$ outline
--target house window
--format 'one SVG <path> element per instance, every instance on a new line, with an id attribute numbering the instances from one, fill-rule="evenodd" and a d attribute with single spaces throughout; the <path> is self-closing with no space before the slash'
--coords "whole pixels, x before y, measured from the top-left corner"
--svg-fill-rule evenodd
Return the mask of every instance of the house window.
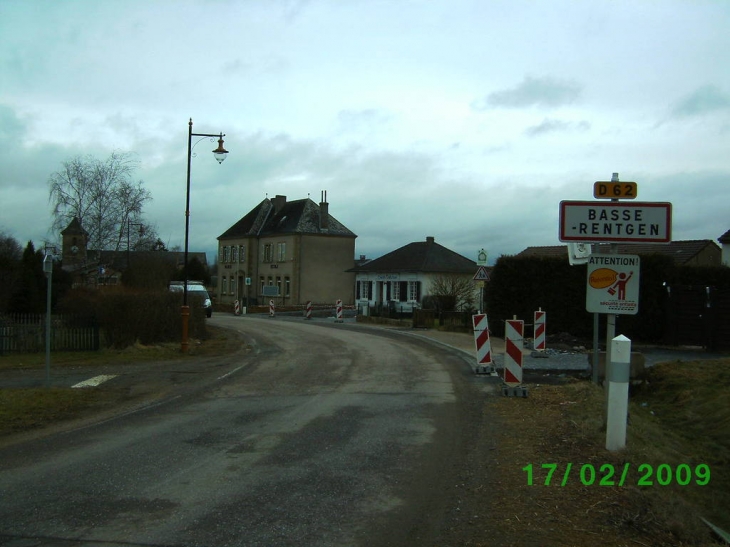
<path id="1" fill-rule="evenodd" d="M 223 249 L 223 262 L 226 263 L 230 261 L 230 246 L 224 246 Z"/>
<path id="2" fill-rule="evenodd" d="M 277 276 L 276 279 L 276 287 L 277 285 L 279 295 L 283 294 L 282 293 L 282 280 L 280 276 Z"/>
<path id="3" fill-rule="evenodd" d="M 272 262 L 273 258 L 273 244 L 264 244 L 263 247 L 263 262 Z"/>
<path id="4" fill-rule="evenodd" d="M 260 276 L 260 293 L 263 294 L 265 284 L 265 280 L 264 276 Z"/>
<path id="5" fill-rule="evenodd" d="M 420 301 L 420 281 L 408 281 L 409 301 Z"/>
<path id="6" fill-rule="evenodd" d="M 404 302 L 408 301 L 408 282 L 398 282 L 398 289 L 397 287 L 398 295 L 398 299 L 400 302 Z"/>
<path id="7" fill-rule="evenodd" d="M 391 300 L 398 301 L 400 300 L 400 283 L 398 282 L 393 282 L 391 285 Z"/>
<path id="8" fill-rule="evenodd" d="M 369 300 L 370 298 L 370 281 L 360 281 L 360 297 L 358 297 L 362 300 Z"/>
<path id="9" fill-rule="evenodd" d="M 273 286 L 273 280 L 272 276 L 268 276 L 267 281 L 269 282 L 267 283 L 269 286 Z"/>
<path id="10" fill-rule="evenodd" d="M 231 258 L 232 262 L 238 262 L 238 247 L 236 246 L 232 246 L 231 249 L 232 253 L 231 254 Z"/>
<path id="11" fill-rule="evenodd" d="M 228 278 L 225 276 L 223 276 L 221 282 L 221 293 L 223 294 L 227 294 L 228 286 Z"/>
<path id="12" fill-rule="evenodd" d="M 239 261 L 241 262 L 245 262 L 245 245 L 240 245 L 239 248 Z"/>
<path id="13" fill-rule="evenodd" d="M 291 281 L 289 277 L 285 277 L 285 296 L 290 296 L 290 289 Z"/>
<path id="14" fill-rule="evenodd" d="M 277 243 L 277 261 L 280 262 L 284 262 L 286 258 L 286 243 L 284 242 L 281 242 Z"/>

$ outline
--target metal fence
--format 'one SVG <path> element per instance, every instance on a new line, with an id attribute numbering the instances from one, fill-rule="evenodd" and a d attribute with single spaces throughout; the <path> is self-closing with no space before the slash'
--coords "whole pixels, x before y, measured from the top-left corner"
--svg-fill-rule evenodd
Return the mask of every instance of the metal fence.
<path id="1" fill-rule="evenodd" d="M 12 353 L 31 353 L 45 351 L 46 331 L 46 314 L 0 314 L 0 356 Z M 98 325 L 88 320 L 72 316 L 51 315 L 51 324 L 50 340 L 52 351 L 95 351 L 99 349 L 99 329 Z"/>

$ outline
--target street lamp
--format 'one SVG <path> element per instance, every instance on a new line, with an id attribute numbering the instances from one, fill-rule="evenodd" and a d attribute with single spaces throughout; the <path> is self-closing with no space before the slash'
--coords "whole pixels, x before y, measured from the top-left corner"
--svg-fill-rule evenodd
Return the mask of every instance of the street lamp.
<path id="1" fill-rule="evenodd" d="M 193 123 L 190 117 L 189 126 L 187 168 L 187 183 L 186 200 L 185 223 L 184 264 L 183 303 L 181 312 L 182 318 L 182 336 L 181 349 L 183 353 L 187 353 L 189 348 L 188 335 L 189 318 L 190 312 L 187 302 L 188 290 L 188 256 L 190 201 L 190 180 L 192 149 L 192 137 L 211 138 L 218 137 L 218 148 L 212 151 L 216 160 L 221 164 L 229 152 L 223 148 L 223 137 L 226 135 L 222 133 L 216 134 L 198 134 L 192 132 Z"/>
<path id="2" fill-rule="evenodd" d="M 51 253 L 51 248 L 47 246 L 43 262 L 43 270 L 47 280 L 46 316 L 45 349 L 46 381 L 46 387 L 50 387 L 50 366 L 51 362 L 50 358 L 51 340 L 51 297 L 52 285 L 53 259 Z M 52 250 L 55 254 L 55 249 Z"/>

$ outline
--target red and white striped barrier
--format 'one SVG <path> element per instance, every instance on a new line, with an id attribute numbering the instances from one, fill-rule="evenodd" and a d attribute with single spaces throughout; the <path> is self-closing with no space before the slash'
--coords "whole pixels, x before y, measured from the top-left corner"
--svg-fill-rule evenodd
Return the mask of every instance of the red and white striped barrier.
<path id="1" fill-rule="evenodd" d="M 234 314 L 236 315 L 240 315 L 240 304 L 238 300 L 235 300 L 234 305 Z"/>
<path id="2" fill-rule="evenodd" d="M 313 308 L 312 303 L 311 301 L 308 301 L 306 305 L 305 315 L 305 319 L 307 319 L 311 320 L 312 316 L 312 312 Z"/>
<path id="3" fill-rule="evenodd" d="M 541 310 L 534 312 L 534 350 L 539 351 L 546 351 L 546 312 L 544 312 Z"/>
<path id="4" fill-rule="evenodd" d="M 491 373 L 493 370 L 493 364 L 491 354 L 491 346 L 487 314 L 477 314 L 472 316 L 477 363 L 476 370 L 477 373 Z"/>
<path id="5" fill-rule="evenodd" d="M 338 299 L 337 301 L 336 299 L 336 322 L 343 322 L 343 311 L 342 300 Z"/>
<path id="6" fill-rule="evenodd" d="M 524 335 L 524 321 L 520 320 L 507 320 L 505 331 L 505 348 L 504 371 L 504 383 L 511 387 L 518 386 L 522 383 L 523 371 L 523 355 L 522 351 Z"/>
<path id="7" fill-rule="evenodd" d="M 269 316 L 271 317 L 275 317 L 275 304 L 273 298 L 269 303 Z"/>

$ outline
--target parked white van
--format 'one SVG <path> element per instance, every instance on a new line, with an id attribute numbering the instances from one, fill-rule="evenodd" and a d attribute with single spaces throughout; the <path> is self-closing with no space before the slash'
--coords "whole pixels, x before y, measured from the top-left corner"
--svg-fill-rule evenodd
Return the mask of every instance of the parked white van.
<path id="1" fill-rule="evenodd" d="M 209 295 L 204 285 L 201 281 L 187 281 L 188 295 L 194 295 L 203 300 L 203 305 L 208 318 L 212 317 L 212 303 Z M 184 292 L 184 281 L 172 281 L 169 285 L 169 290 L 176 292 Z"/>

